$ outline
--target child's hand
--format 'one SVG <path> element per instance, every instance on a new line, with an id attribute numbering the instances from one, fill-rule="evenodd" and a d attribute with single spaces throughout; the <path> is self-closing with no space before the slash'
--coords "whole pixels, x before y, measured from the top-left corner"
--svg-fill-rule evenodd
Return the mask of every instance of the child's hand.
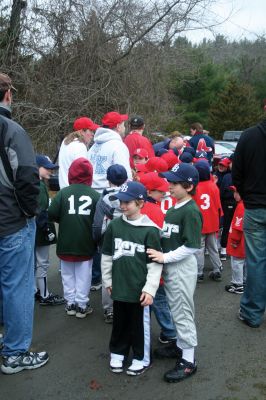
<path id="1" fill-rule="evenodd" d="M 112 287 L 107 287 L 106 289 L 109 295 L 111 295 L 112 291 Z"/>
<path id="2" fill-rule="evenodd" d="M 164 260 L 163 253 L 153 249 L 147 249 L 147 253 L 150 259 L 151 257 L 152 261 L 160 263 L 164 263 Z"/>
<path id="3" fill-rule="evenodd" d="M 149 294 L 145 292 L 142 292 L 142 293 L 140 297 L 141 306 L 145 306 L 150 305 L 153 303 L 153 297 Z"/>

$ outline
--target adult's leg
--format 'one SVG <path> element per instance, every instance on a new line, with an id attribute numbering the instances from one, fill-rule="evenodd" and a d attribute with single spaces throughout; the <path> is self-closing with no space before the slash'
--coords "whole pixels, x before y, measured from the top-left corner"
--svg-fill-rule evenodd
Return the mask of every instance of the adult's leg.
<path id="1" fill-rule="evenodd" d="M 3 346 L 2 355 L 5 356 L 17 355 L 28 351 L 32 338 L 34 299 L 34 257 L 35 223 L 35 219 L 28 219 L 25 227 L 15 233 L 0 239 L 0 278 L 2 294 L 2 301 L 3 321 L 5 333 L 3 340 Z"/>
<path id="2" fill-rule="evenodd" d="M 241 312 L 243 317 L 252 324 L 259 325 L 265 310 L 266 298 L 266 209 L 246 209 L 244 219 L 244 230 L 245 238 L 247 274 L 245 290 L 240 303 Z"/>

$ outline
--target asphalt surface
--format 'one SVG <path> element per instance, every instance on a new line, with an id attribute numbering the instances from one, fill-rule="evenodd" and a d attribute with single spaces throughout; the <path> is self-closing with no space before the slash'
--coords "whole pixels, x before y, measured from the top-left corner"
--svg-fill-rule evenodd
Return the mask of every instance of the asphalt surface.
<path id="1" fill-rule="evenodd" d="M 224 285 L 230 282 L 230 262 L 224 262 L 223 281 L 218 283 L 211 281 L 206 277 L 209 270 L 209 261 L 207 256 L 206 261 L 205 281 L 197 286 L 195 299 L 199 346 L 196 352 L 198 371 L 194 376 L 180 383 L 171 384 L 163 381 L 163 373 L 174 366 L 174 360 L 154 360 L 153 367 L 140 377 L 128 377 L 125 373 L 116 376 L 108 370 L 109 359 L 108 348 L 111 326 L 104 323 L 101 307 L 101 291 L 91 293 L 91 303 L 95 312 L 82 320 L 65 315 L 64 306 L 42 307 L 36 304 L 33 344 L 32 349 L 38 351 L 45 350 L 49 352 L 50 359 L 46 366 L 33 371 L 23 371 L 15 375 L 7 376 L 0 373 L 0 400 L 120 400 L 140 399 L 145 400 L 184 400 L 266 400 L 266 325 L 265 320 L 260 328 L 256 329 L 249 328 L 237 319 L 240 296 L 225 292 Z M 51 254 L 51 267 L 49 273 L 49 287 L 55 293 L 62 294 L 58 262 L 55 256 L 53 246 Z M 158 346 L 159 328 L 153 315 L 153 349 Z"/>

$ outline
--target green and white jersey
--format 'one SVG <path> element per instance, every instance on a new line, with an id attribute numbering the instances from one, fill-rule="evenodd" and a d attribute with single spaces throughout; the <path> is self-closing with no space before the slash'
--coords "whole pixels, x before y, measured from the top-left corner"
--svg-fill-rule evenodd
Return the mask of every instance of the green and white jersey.
<path id="1" fill-rule="evenodd" d="M 107 256 L 111 256 L 112 262 L 111 270 L 112 280 L 112 300 L 128 302 L 139 302 L 140 296 L 145 285 L 148 281 L 158 287 L 160 277 L 161 265 L 151 262 L 146 253 L 147 247 L 161 251 L 160 238 L 160 232 L 157 226 L 144 214 L 142 217 L 134 221 L 129 221 L 123 216 L 111 221 L 107 228 L 103 242 L 102 253 Z"/>
<path id="2" fill-rule="evenodd" d="M 96 204 L 100 196 L 95 190 L 88 186 L 83 184 L 72 184 L 69 186 L 64 188 L 57 193 L 48 210 L 48 214 L 50 219 L 59 223 L 59 227 L 57 245 L 57 255 L 63 255 L 84 256 L 92 257 L 95 251 L 96 247 L 92 237 L 92 225 Z"/>
<path id="3" fill-rule="evenodd" d="M 161 237 L 162 237 L 161 242 L 164 253 L 174 250 L 183 245 L 189 248 L 201 248 L 201 240 L 202 218 L 201 214 L 194 200 L 190 200 L 182 206 L 177 208 L 173 207 L 168 210 L 165 217 L 165 220 Z"/>

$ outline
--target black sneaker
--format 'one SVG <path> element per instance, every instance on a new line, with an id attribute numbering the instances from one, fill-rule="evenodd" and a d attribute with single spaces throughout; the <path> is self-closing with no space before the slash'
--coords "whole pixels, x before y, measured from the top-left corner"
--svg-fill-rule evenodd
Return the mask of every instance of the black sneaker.
<path id="1" fill-rule="evenodd" d="M 38 289 L 35 293 L 34 298 L 35 296 L 35 301 L 39 301 L 41 299 L 40 290 Z"/>
<path id="2" fill-rule="evenodd" d="M 58 295 L 53 295 L 51 292 L 47 298 L 44 298 L 40 297 L 39 304 L 42 306 L 50 306 L 61 305 L 65 303 L 65 299 L 62 297 Z"/>
<path id="3" fill-rule="evenodd" d="M 5 374 L 14 374 L 19 372 L 25 369 L 29 370 L 38 368 L 44 365 L 49 361 L 49 357 L 47 352 L 26 352 L 16 356 L 11 356 L 3 357 L 3 363 L 1 367 L 1 371 Z"/>
<path id="4" fill-rule="evenodd" d="M 217 281 L 217 282 L 221 281 L 221 279 L 222 277 L 220 272 L 210 272 L 209 274 L 209 278 L 213 280 L 213 281 Z"/>
<path id="5" fill-rule="evenodd" d="M 166 372 L 164 375 L 164 380 L 168 382 L 173 383 L 181 381 L 187 378 L 196 373 L 197 369 L 197 367 L 196 362 L 192 363 L 189 362 L 183 359 L 182 359 L 178 361 L 177 362 L 175 368 Z"/>
<path id="6" fill-rule="evenodd" d="M 108 324 L 112 324 L 113 322 L 113 312 L 109 311 L 105 311 L 107 312 L 104 312 L 104 322 Z"/>
<path id="7" fill-rule="evenodd" d="M 166 336 L 161 333 L 159 337 L 158 338 L 159 342 L 163 344 L 168 344 L 174 342 L 176 342 L 176 337 L 170 338 Z"/>
<path id="8" fill-rule="evenodd" d="M 79 318 L 85 318 L 87 315 L 92 313 L 93 312 L 93 308 L 89 305 L 88 304 L 85 308 L 77 307 L 76 313 L 76 317 Z"/>
<path id="9" fill-rule="evenodd" d="M 244 289 L 243 285 L 239 285 L 231 283 L 231 284 L 225 286 L 225 290 L 230 293 L 241 294 L 243 294 L 244 290 Z"/>
<path id="10" fill-rule="evenodd" d="M 202 283 L 204 279 L 204 274 L 201 274 L 197 276 L 197 281 L 198 283 Z"/>
<path id="11" fill-rule="evenodd" d="M 154 350 L 154 357 L 159 359 L 168 358 L 177 358 L 178 360 L 182 358 L 182 350 L 178 347 L 177 347 L 175 342 L 172 342 L 167 345 L 163 346 L 162 346 Z"/>

